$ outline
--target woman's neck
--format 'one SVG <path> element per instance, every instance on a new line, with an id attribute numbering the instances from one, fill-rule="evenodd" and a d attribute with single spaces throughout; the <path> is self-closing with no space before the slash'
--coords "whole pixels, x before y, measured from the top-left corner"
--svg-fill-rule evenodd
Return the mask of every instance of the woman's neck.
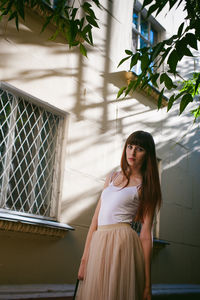
<path id="1" fill-rule="evenodd" d="M 130 177 L 136 177 L 141 178 L 142 177 L 141 168 L 131 168 L 130 171 Z"/>

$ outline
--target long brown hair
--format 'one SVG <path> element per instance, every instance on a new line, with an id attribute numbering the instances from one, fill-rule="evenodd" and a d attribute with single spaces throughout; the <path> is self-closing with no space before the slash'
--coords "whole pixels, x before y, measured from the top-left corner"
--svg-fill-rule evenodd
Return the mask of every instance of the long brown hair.
<path id="1" fill-rule="evenodd" d="M 126 187 L 130 180 L 131 170 L 128 164 L 126 157 L 126 149 L 128 144 L 133 145 L 138 145 L 146 150 L 146 156 L 141 170 L 142 176 L 142 184 L 139 195 L 140 195 L 140 202 L 136 218 L 136 221 L 143 221 L 144 216 L 148 213 L 153 214 L 156 208 L 160 209 L 161 201 L 161 192 L 157 161 L 156 155 L 155 144 L 152 136 L 150 133 L 143 131 L 136 131 L 131 134 L 127 139 L 125 143 L 124 148 L 122 155 L 121 162 L 121 168 L 123 173 L 127 180 Z"/>

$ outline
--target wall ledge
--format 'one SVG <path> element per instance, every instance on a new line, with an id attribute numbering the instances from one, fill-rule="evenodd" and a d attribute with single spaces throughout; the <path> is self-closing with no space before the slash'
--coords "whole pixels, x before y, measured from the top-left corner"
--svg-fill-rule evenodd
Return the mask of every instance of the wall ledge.
<path id="1" fill-rule="evenodd" d="M 53 298 L 68 297 L 72 297 L 74 292 L 74 285 L 72 284 L 28 284 L 24 285 L 0 285 L 0 299 L 7 300 L 18 299 L 22 300 L 23 299 L 41 299 L 45 298 L 45 299 L 49 298 L 55 299 Z"/>
<path id="2" fill-rule="evenodd" d="M 74 228 L 66 224 L 55 221 L 48 220 L 30 217 L 16 215 L 9 213 L 4 212 L 0 212 L 0 230 L 5 231 L 11 231 L 36 234 L 45 235 L 57 237 L 64 237 L 67 231 L 70 230 L 74 230 Z"/>
<path id="3" fill-rule="evenodd" d="M 173 296 L 179 296 L 188 295 L 189 298 L 186 299 L 192 299 L 194 298 L 190 298 L 190 295 L 200 295 L 200 284 L 153 284 L 152 287 L 152 295 L 155 296 L 157 296 L 159 300 L 160 299 L 159 297 L 162 296 L 166 296 L 166 297 L 170 295 Z M 178 299 L 184 299 L 182 298 L 175 298 Z M 156 299 L 156 297 L 153 298 Z M 200 297 L 199 298 L 197 299 L 200 299 Z M 169 298 L 164 298 L 167 299 Z"/>
<path id="4" fill-rule="evenodd" d="M 139 86 L 136 90 L 141 93 L 142 93 L 147 96 L 151 97 L 156 103 L 156 104 L 158 103 L 158 99 L 160 94 L 160 91 L 151 85 L 149 84 L 144 88 L 139 88 Z M 125 71 L 124 74 L 126 80 L 129 85 L 130 81 L 133 81 L 138 79 L 138 75 L 135 73 L 131 71 Z M 163 95 L 162 98 L 162 102 L 161 107 L 164 107 L 168 105 L 168 99 L 167 97 Z"/>
<path id="5" fill-rule="evenodd" d="M 153 240 L 153 257 L 154 257 L 164 248 L 169 245 L 170 245 L 170 243 L 164 240 L 159 239 L 155 238 Z"/>

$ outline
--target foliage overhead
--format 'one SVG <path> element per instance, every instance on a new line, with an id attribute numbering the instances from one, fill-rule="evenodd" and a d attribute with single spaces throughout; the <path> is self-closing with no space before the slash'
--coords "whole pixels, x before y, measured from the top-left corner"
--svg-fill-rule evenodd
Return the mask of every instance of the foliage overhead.
<path id="1" fill-rule="evenodd" d="M 179 27 L 176 34 L 152 47 L 147 47 L 139 49 L 134 53 L 130 50 L 125 50 L 127 56 L 120 61 L 119 66 L 126 60 L 130 60 L 130 71 L 139 61 L 141 65 L 141 71 L 136 80 L 131 80 L 127 86 L 123 86 L 119 91 L 117 96 L 118 98 L 122 95 L 126 95 L 132 90 L 139 88 L 145 88 L 150 85 L 158 88 L 158 85 L 163 86 L 158 99 L 158 108 L 161 108 L 162 97 L 166 90 L 171 90 L 171 96 L 168 102 L 168 112 L 176 101 L 180 100 L 180 115 L 190 102 L 195 102 L 197 106 L 192 112 L 196 120 L 200 115 L 200 98 L 199 94 L 200 78 L 200 73 L 195 73 L 191 80 L 186 80 L 182 78 L 177 70 L 178 63 L 186 56 L 193 56 L 191 49 L 198 50 L 198 43 L 200 40 L 200 0 L 144 0 L 142 9 L 147 9 L 147 19 L 153 12 L 156 16 L 168 5 L 170 10 L 174 7 L 178 7 L 183 4 L 186 15 L 185 21 Z M 79 47 L 81 53 L 87 57 L 87 44 L 93 46 L 93 40 L 92 31 L 95 27 L 98 28 L 98 20 L 93 9 L 93 5 L 101 9 L 102 7 L 99 0 L 90 0 L 81 2 L 73 0 L 0 0 L 0 21 L 4 15 L 8 17 L 8 21 L 15 20 L 17 30 L 19 30 L 19 23 L 20 19 L 25 20 L 27 8 L 35 9 L 43 15 L 44 19 L 44 23 L 41 32 L 45 30 L 49 23 L 55 24 L 55 31 L 50 39 L 55 40 L 59 33 L 64 37 L 69 47 Z M 182 79 L 177 84 L 174 83 L 173 76 L 176 80 L 178 77 Z M 165 71 L 161 71 L 160 67 L 165 62 Z"/>
<path id="2" fill-rule="evenodd" d="M 98 0 L 85 1 L 77 7 L 75 0 L 65 1 L 67 0 L 53 0 L 55 1 L 47 0 L 0 0 L 0 21 L 3 16 L 8 16 L 8 21 L 15 20 L 17 30 L 19 30 L 19 22 L 20 18 L 25 20 L 26 8 L 36 9 L 41 12 L 44 17 L 44 23 L 41 31 L 43 32 L 50 22 L 55 24 L 55 30 L 54 34 L 49 38 L 54 41 L 59 34 L 63 34 L 62 35 L 66 40 L 70 47 L 79 46 L 80 48 L 80 52 L 85 56 L 87 56 L 87 50 L 83 42 L 93 46 L 92 28 L 99 27 L 97 23 L 97 19 L 93 9 L 91 3 L 100 8 L 102 8 Z"/>
<path id="3" fill-rule="evenodd" d="M 118 66 L 122 64 L 125 60 L 130 60 L 130 70 L 132 70 L 133 66 L 140 62 L 141 66 L 141 72 L 135 80 L 130 81 L 128 85 L 121 88 L 118 93 L 118 98 L 123 94 L 126 96 L 131 90 L 135 90 L 137 88 L 144 88 L 150 84 L 157 88 L 159 83 L 163 87 L 158 100 L 158 108 L 161 108 L 162 96 L 166 90 L 171 90 L 171 96 L 168 102 L 168 112 L 171 108 L 176 100 L 180 99 L 180 115 L 191 101 L 197 104 L 196 108 L 192 112 L 195 118 L 200 117 L 200 73 L 195 73 L 192 80 L 186 80 L 182 78 L 177 70 L 177 66 L 184 56 L 194 57 L 190 49 L 198 50 L 198 43 L 200 40 L 200 0 L 144 0 L 142 9 L 147 8 L 147 19 L 153 12 L 157 16 L 167 4 L 170 11 L 174 5 L 177 9 L 182 4 L 186 13 L 185 21 L 179 27 L 177 33 L 167 39 L 160 42 L 152 47 L 147 47 L 139 49 L 134 53 L 129 50 L 125 50 L 127 56 L 121 60 Z M 160 71 L 160 66 L 165 62 L 166 66 L 164 71 Z M 172 79 L 176 79 L 177 77 L 181 79 L 178 83 L 178 87 Z"/>

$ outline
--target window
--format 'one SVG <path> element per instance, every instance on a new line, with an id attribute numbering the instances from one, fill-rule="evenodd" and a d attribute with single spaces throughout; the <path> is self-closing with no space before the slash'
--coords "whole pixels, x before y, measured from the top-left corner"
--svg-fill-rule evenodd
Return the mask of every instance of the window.
<path id="1" fill-rule="evenodd" d="M 147 19 L 145 19 L 146 12 L 144 9 L 141 13 L 141 5 L 137 0 L 133 11 L 132 28 L 132 48 L 133 52 L 140 48 L 153 46 L 158 43 L 159 39 L 160 32 L 164 32 L 164 28 L 151 16 Z M 135 65 L 132 70 L 134 73 L 139 74 L 141 70 L 139 64 Z"/>
<path id="2" fill-rule="evenodd" d="M 157 43 L 157 32 L 153 27 L 153 26 L 150 21 L 145 20 L 141 13 L 136 11 L 134 11 L 133 14 L 133 43 L 134 49 L 141 48 L 154 45 Z"/>
<path id="3" fill-rule="evenodd" d="M 66 116 L 63 112 L 49 106 L 37 99 L 3 83 L 0 83 L 0 120 L 1 124 L 0 131 L 0 188 L 1 192 L 0 197 L 0 211 L 25 216 L 43 218 L 51 220 L 56 220 L 58 213 L 58 197 L 60 186 L 60 174 L 61 144 Z"/>

